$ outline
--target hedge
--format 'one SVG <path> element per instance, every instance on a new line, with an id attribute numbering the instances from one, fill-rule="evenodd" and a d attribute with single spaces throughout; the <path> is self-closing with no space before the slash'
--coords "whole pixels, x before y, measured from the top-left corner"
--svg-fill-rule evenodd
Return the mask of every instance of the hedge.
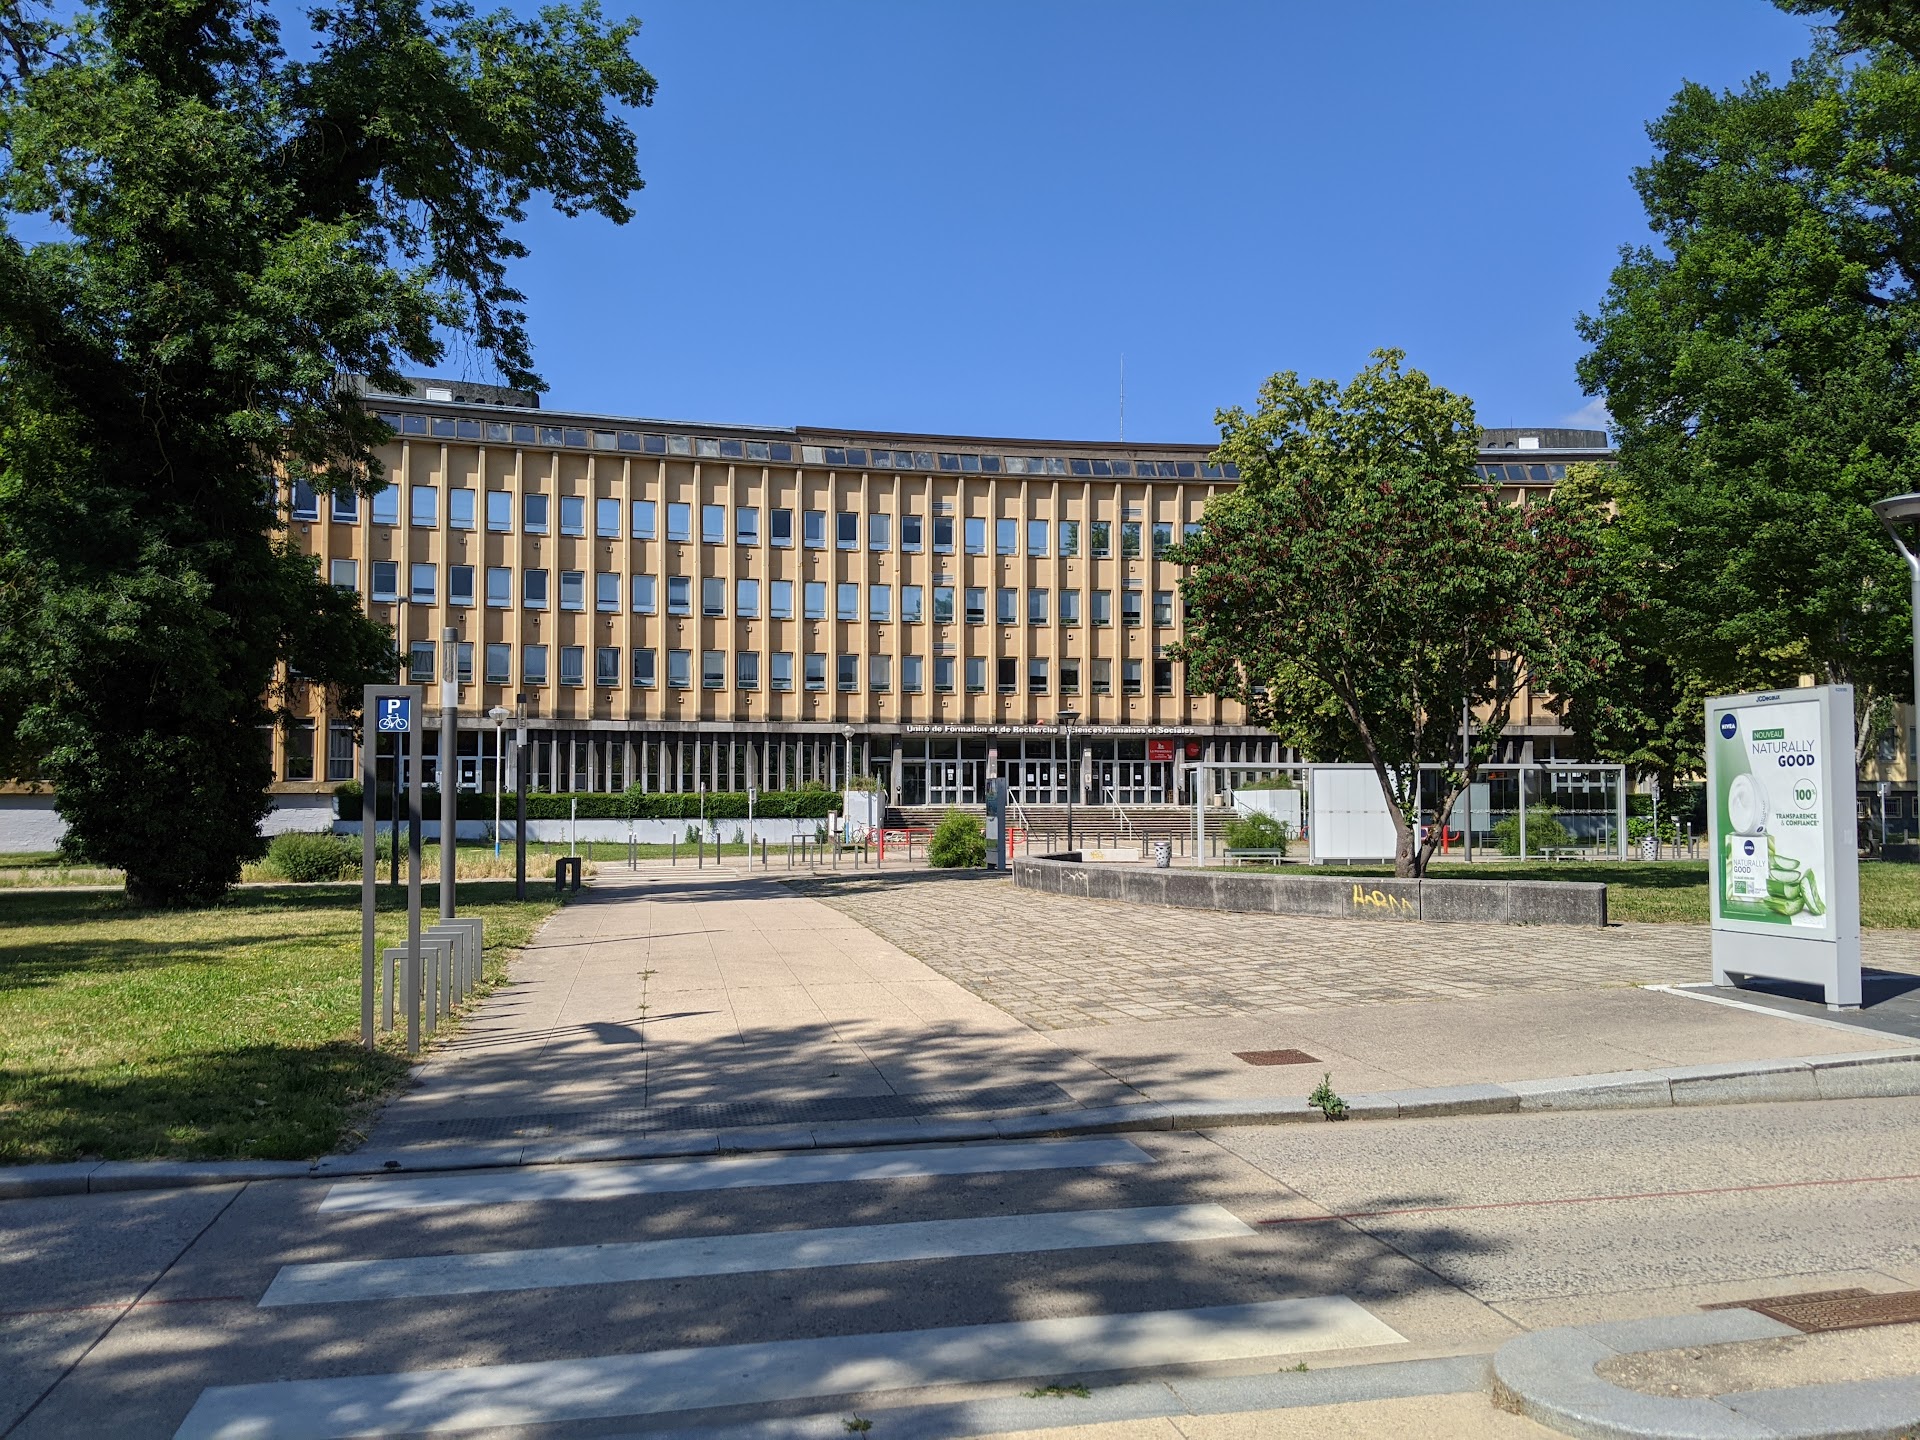
<path id="1" fill-rule="evenodd" d="M 529 793 L 527 812 L 529 820 L 566 819 L 575 812 L 580 819 L 607 820 L 644 819 L 697 820 L 704 814 L 708 820 L 744 820 L 749 812 L 746 792 L 707 792 L 703 798 L 698 792 L 662 793 Z M 841 809 L 840 792 L 823 789 L 760 792 L 753 815 L 769 819 L 822 819 Z M 460 820 L 491 821 L 495 815 L 492 795 L 461 793 L 456 800 Z M 362 797 L 358 782 L 347 782 L 334 790 L 341 819 L 356 820 L 361 817 Z M 438 790 L 424 791 L 423 816 L 430 821 L 439 819 Z M 378 796 L 378 816 L 383 822 L 392 819 L 390 791 Z M 516 798 L 510 794 L 503 796 L 502 819 L 514 818 Z"/>

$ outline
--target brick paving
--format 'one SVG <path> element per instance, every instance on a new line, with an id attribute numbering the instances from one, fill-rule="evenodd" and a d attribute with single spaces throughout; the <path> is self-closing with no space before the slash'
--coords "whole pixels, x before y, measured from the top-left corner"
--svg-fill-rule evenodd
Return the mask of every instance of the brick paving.
<path id="1" fill-rule="evenodd" d="M 1709 980 L 1709 932 L 1704 925 L 1621 925 L 1600 929 L 1443 924 L 1426 925 L 1185 910 L 1041 894 L 996 877 L 866 874 L 795 881 L 796 889 L 852 918 L 961 985 L 1036 1029 L 1055 1030 L 1146 1021 L 1215 1018 L 1370 1005 Z"/>

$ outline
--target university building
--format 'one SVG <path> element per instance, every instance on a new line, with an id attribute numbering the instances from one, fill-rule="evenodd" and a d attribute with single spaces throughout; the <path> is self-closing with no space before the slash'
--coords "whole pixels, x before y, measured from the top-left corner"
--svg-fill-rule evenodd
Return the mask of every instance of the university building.
<path id="1" fill-rule="evenodd" d="M 1211 446 L 1023 440 L 688 424 L 542 411 L 516 391 L 422 380 L 408 394 L 365 397 L 398 433 L 382 453 L 390 484 L 375 497 L 291 495 L 291 526 L 334 584 L 358 591 L 371 614 L 395 626 L 413 682 L 433 685 L 443 629 L 456 631 L 461 725 L 456 770 L 462 788 L 493 787 L 493 708 L 526 704 L 534 789 L 564 791 L 776 789 L 874 775 L 898 805 L 977 804 L 995 772 L 1023 804 L 1063 803 L 1074 782 L 1061 715 L 1072 711 L 1079 802 L 1149 806 L 1188 799 L 1193 761 L 1287 759 L 1231 702 L 1186 691 L 1181 667 L 1166 656 L 1181 632 L 1177 568 L 1164 557 L 1237 474 L 1208 460 Z M 1606 457 L 1603 431 L 1487 431 L 1481 473 L 1513 500 L 1553 487 L 1570 461 Z M 305 722 L 275 737 L 276 792 L 318 792 L 359 774 L 355 732 L 313 689 Z M 1529 710 L 1512 728 L 1516 758 L 1549 758 L 1559 726 Z"/>

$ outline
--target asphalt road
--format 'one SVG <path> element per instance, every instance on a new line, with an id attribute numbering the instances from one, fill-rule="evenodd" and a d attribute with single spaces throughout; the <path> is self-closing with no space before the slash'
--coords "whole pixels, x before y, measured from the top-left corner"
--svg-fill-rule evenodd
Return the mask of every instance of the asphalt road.
<path id="1" fill-rule="evenodd" d="M 1111 1384 L 1122 1373 L 1242 1374 L 1489 1351 L 1522 1327 L 1678 1311 L 1703 1301 L 1859 1283 L 1882 1289 L 1920 1285 L 1920 1099 L 1320 1125 L 1169 1135 L 518 1171 L 345 1183 L 304 1182 L 0 1203 L 0 1432 L 10 1436 L 317 1436 L 437 1427 L 526 1436 L 604 1435 L 1021 1390 L 1040 1382 Z"/>

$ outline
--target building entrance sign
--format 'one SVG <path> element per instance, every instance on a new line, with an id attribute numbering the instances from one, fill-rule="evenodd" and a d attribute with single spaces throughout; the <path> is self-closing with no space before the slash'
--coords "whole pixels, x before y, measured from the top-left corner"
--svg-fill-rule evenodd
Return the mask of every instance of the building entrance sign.
<path id="1" fill-rule="evenodd" d="M 1856 1008 L 1861 996 L 1852 686 L 1840 685 L 1710 699 L 1706 704 L 1713 974 L 1717 984 L 1734 984 L 1739 977 L 1772 978 L 1819 985 L 1829 1008 Z"/>

